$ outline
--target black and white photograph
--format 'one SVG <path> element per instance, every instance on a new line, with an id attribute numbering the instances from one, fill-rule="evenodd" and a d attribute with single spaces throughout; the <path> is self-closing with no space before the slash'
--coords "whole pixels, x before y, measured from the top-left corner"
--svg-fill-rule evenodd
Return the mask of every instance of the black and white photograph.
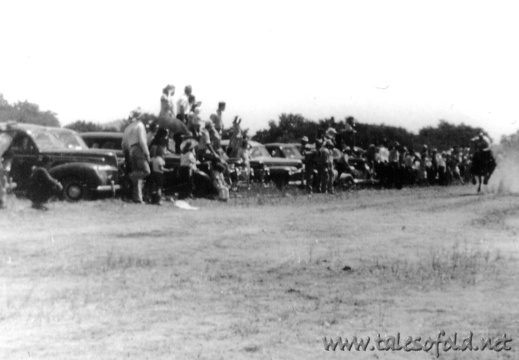
<path id="1" fill-rule="evenodd" d="M 195 359 L 206 360 L 257 359 L 280 360 L 319 359 L 518 359 L 519 313 L 519 66 L 517 7 L 510 1 L 302 1 L 172 0 L 128 1 L 0 0 L 1 21 L 0 86 L 0 359 Z"/>

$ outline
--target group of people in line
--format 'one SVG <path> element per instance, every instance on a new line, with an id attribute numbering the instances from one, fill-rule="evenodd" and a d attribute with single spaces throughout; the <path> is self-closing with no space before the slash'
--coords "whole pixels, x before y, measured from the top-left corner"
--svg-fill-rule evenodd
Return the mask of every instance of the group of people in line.
<path id="1" fill-rule="evenodd" d="M 131 123 L 125 130 L 123 135 L 122 146 L 125 156 L 126 169 L 131 182 L 133 202 L 143 204 L 143 180 L 149 177 L 149 188 L 153 195 L 152 202 L 160 205 L 163 194 L 164 180 L 164 173 L 169 171 L 165 166 L 164 156 L 169 152 L 180 154 L 179 182 L 186 185 L 181 195 L 186 198 L 192 198 L 194 187 L 194 173 L 197 169 L 197 165 L 206 161 L 212 161 L 211 172 L 213 184 L 218 191 L 220 200 L 226 201 L 229 196 L 230 183 L 222 176 L 226 168 L 219 159 L 228 157 L 236 157 L 241 158 L 246 172 L 250 179 L 250 146 L 240 127 L 241 119 L 236 116 L 233 122 L 230 141 L 225 153 L 222 148 L 221 141 L 224 129 L 223 116 L 226 106 L 225 102 L 219 102 L 216 110 L 207 121 L 203 121 L 200 116 L 202 103 L 196 100 L 190 85 L 186 86 L 183 93 L 175 104 L 174 98 L 175 90 L 174 85 L 167 85 L 163 90 L 160 101 L 161 106 L 158 120 L 145 126 L 141 119 L 141 111 L 134 111 L 130 117 Z"/>
<path id="2" fill-rule="evenodd" d="M 333 127 L 317 135 L 315 144 L 309 144 L 306 136 L 301 139 L 301 146 L 305 167 L 305 186 L 308 192 L 333 193 L 335 181 L 341 178 L 341 174 L 351 172 L 349 158 L 354 157 L 362 159 L 365 165 L 364 169 L 368 179 L 375 180 L 384 188 L 400 188 L 404 186 L 421 185 L 441 185 L 445 186 L 455 181 L 463 184 L 474 179 L 471 172 L 471 166 L 476 162 L 487 162 L 495 169 L 495 160 L 490 147 L 490 140 L 482 133 L 472 139 L 472 147 L 455 146 L 445 151 L 439 151 L 435 148 L 430 149 L 425 144 L 419 152 L 395 142 L 384 140 L 379 145 L 371 144 L 365 151 L 354 146 L 354 136 L 348 136 L 348 132 L 339 135 Z M 349 135 L 354 135 L 354 128 Z"/>
<path id="3" fill-rule="evenodd" d="M 127 176 L 131 184 L 131 200 L 136 203 L 143 204 L 143 186 L 145 178 L 151 194 L 151 203 L 162 204 L 165 172 L 173 171 L 166 167 L 165 156 L 168 152 L 180 154 L 179 182 L 185 185 L 184 197 L 191 198 L 194 190 L 194 174 L 199 164 L 210 162 L 210 175 L 220 200 L 228 200 L 231 182 L 226 174 L 225 159 L 239 158 L 249 186 L 251 179 L 250 154 L 251 147 L 240 126 L 241 120 L 238 116 L 233 120 L 229 144 L 224 152 L 221 142 L 224 126 L 222 117 L 226 106 L 225 102 L 219 102 L 216 110 L 206 121 L 202 121 L 200 115 L 201 104 L 192 93 L 192 86 L 187 86 L 175 105 L 173 98 L 175 91 L 174 85 L 167 85 L 163 90 L 160 101 L 161 106 L 158 121 L 145 125 L 140 111 L 131 112 L 129 126 L 125 129 L 122 140 Z M 375 179 L 385 188 L 400 188 L 405 185 L 426 184 L 447 185 L 455 180 L 462 184 L 473 178 L 470 169 L 474 163 L 488 162 L 495 168 L 495 161 L 490 146 L 490 140 L 482 133 L 472 139 L 472 148 L 457 146 L 445 151 L 430 148 L 425 144 L 419 152 L 401 145 L 395 141 L 391 143 L 385 140 L 378 145 L 372 144 L 364 151 L 355 146 L 355 120 L 351 117 L 346 120 L 346 130 L 339 133 L 332 127 L 317 133 L 315 144 L 310 144 L 307 135 L 301 141 L 304 169 L 302 184 L 308 192 L 334 193 L 334 186 L 343 173 L 351 172 L 350 156 L 363 159 L 368 178 Z M 33 171 L 30 197 L 36 209 L 45 209 L 45 203 L 52 194 L 61 191 L 61 186 L 42 166 Z M 0 208 L 5 206 L 7 183 L 12 154 L 8 151 L 3 154 L 0 164 Z"/>

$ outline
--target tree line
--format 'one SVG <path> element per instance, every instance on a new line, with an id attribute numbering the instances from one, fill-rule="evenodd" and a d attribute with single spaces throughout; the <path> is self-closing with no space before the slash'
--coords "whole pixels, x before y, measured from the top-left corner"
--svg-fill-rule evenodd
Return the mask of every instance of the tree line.
<path id="1" fill-rule="evenodd" d="M 464 124 L 456 125 L 450 123 L 441 119 L 436 127 L 430 126 L 420 129 L 417 134 L 411 132 L 404 128 L 383 124 L 356 123 L 355 144 L 360 147 L 366 148 L 371 144 L 377 145 L 385 141 L 392 142 L 398 141 L 402 145 L 418 150 L 425 144 L 443 150 L 456 146 L 468 146 L 471 138 L 482 132 L 488 135 L 482 128 L 469 126 Z M 347 118 L 338 121 L 333 117 L 314 121 L 310 120 L 299 114 L 282 113 L 277 120 L 270 120 L 266 129 L 259 130 L 251 139 L 263 143 L 279 142 L 284 143 L 300 142 L 302 137 L 307 136 L 312 143 L 319 132 L 331 127 L 340 132 L 346 129 Z M 0 93 L 0 122 L 12 120 L 22 123 L 29 123 L 47 126 L 60 127 L 60 123 L 55 113 L 48 111 L 41 111 L 38 105 L 26 101 L 9 104 Z M 112 127 L 108 127 L 85 120 L 78 120 L 64 127 L 80 132 L 105 131 L 123 131 L 129 123 L 129 119 L 121 119 L 114 122 Z M 145 123 L 150 123 L 158 120 L 156 115 L 144 112 L 142 117 Z M 229 128 L 223 137 L 227 139 L 230 135 Z M 510 142 L 509 138 L 503 137 L 502 141 Z"/>
<path id="2" fill-rule="evenodd" d="M 425 144 L 430 147 L 446 150 L 454 146 L 469 146 L 471 138 L 482 132 L 488 135 L 486 131 L 479 127 L 474 127 L 463 124 L 455 125 L 443 120 L 439 120 L 439 124 L 435 127 L 431 126 L 421 128 L 417 134 L 411 132 L 404 128 L 383 124 L 376 124 L 356 123 L 355 145 L 366 149 L 371 144 L 377 145 L 386 141 L 392 143 L 396 141 L 405 146 L 418 150 Z M 270 120 L 267 128 L 257 132 L 252 139 L 262 143 L 269 143 L 273 142 L 290 143 L 299 142 L 303 136 L 307 136 L 311 142 L 315 141 L 317 134 L 332 126 L 340 133 L 346 129 L 347 119 L 336 121 L 333 117 L 315 122 L 307 119 L 299 114 L 284 114 L 280 115 L 278 121 Z"/>

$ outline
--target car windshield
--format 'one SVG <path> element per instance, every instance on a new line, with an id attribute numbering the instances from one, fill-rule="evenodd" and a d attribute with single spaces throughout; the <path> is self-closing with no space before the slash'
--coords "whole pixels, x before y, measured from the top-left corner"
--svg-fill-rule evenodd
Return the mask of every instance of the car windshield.
<path id="1" fill-rule="evenodd" d="M 261 145 L 255 145 L 257 146 L 253 146 L 250 153 L 250 157 L 253 159 L 260 157 L 271 157 L 270 153 L 268 151 L 265 146 Z"/>
<path id="2" fill-rule="evenodd" d="M 45 129 L 31 130 L 30 132 L 36 144 L 40 150 L 62 150 L 66 149 L 81 150 L 89 149 L 88 148 L 84 141 L 75 133 L 65 129 L 55 128 L 57 129 Z"/>
<path id="3" fill-rule="evenodd" d="M 296 159 L 302 158 L 302 156 L 298 150 L 294 147 L 283 147 L 282 150 L 283 153 L 285 158 Z"/>

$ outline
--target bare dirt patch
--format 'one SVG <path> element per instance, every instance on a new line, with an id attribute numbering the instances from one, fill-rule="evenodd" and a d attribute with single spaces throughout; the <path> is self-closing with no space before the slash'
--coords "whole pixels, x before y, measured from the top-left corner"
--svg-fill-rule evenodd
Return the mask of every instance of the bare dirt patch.
<path id="1" fill-rule="evenodd" d="M 79 359 L 311 359 L 333 357 L 431 359 L 428 353 L 380 352 L 333 353 L 324 351 L 322 337 L 386 335 L 434 337 L 441 330 L 463 334 L 473 331 L 477 337 L 508 334 L 515 339 L 518 333 L 519 300 L 517 230 L 517 197 L 506 195 L 467 196 L 475 189 L 465 187 L 405 189 L 401 191 L 362 190 L 336 196 L 316 195 L 310 198 L 292 190 L 273 197 L 267 192 L 234 199 L 228 204 L 199 200 L 193 201 L 200 211 L 186 212 L 167 204 L 162 207 L 132 205 L 114 199 L 77 204 L 53 203 L 49 212 L 42 213 L 31 209 L 26 201 L 11 199 L 9 210 L 0 213 L 0 358 Z M 445 359 L 513 359 L 519 357 L 514 339 L 511 352 L 441 353 Z"/>

